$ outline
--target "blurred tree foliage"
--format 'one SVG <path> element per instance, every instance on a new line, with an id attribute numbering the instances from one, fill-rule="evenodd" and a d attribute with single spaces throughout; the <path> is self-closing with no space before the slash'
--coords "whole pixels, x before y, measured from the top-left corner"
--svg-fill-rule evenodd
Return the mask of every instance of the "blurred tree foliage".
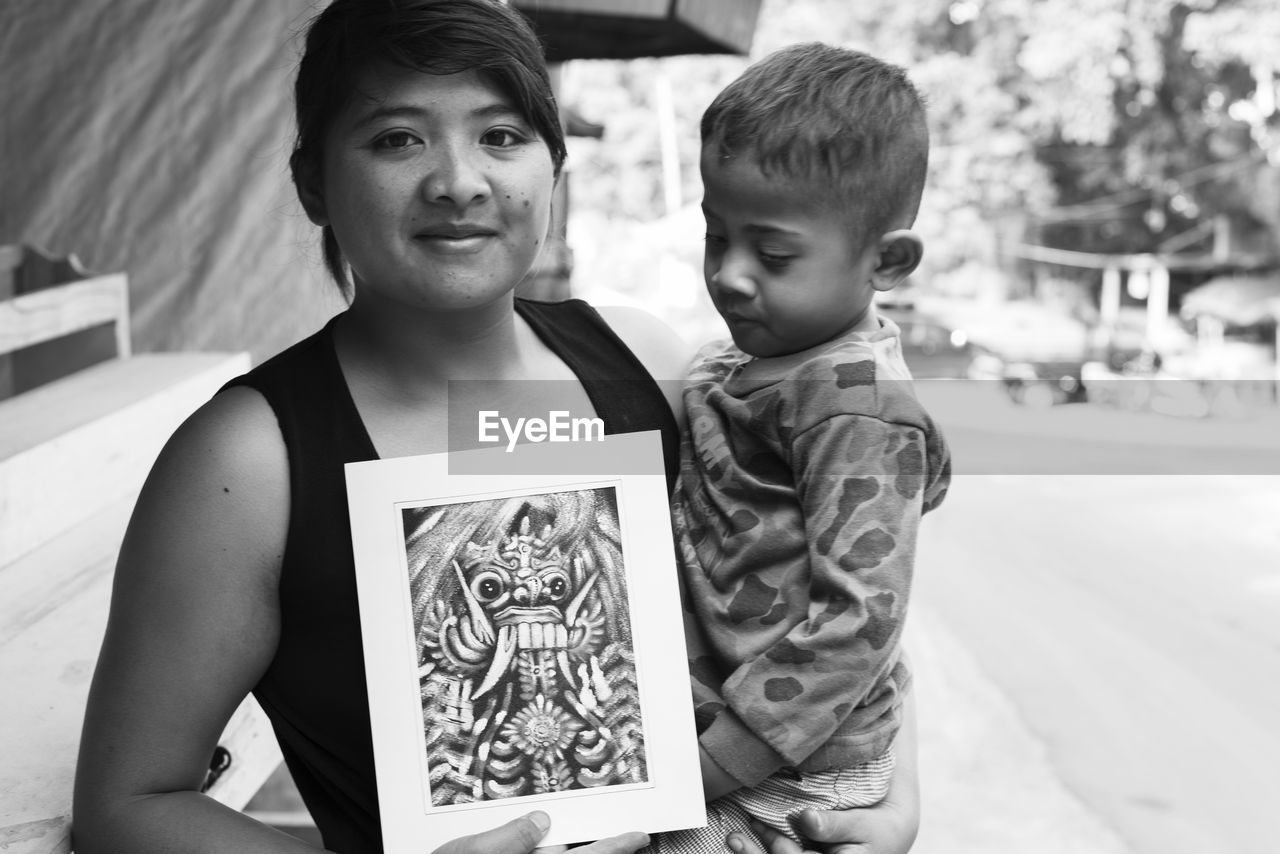
<path id="1" fill-rule="evenodd" d="M 1215 216 L 1230 218 L 1238 245 L 1274 253 L 1280 238 L 1280 118 L 1275 105 L 1276 72 L 1280 69 L 1280 7 L 1272 0 L 833 0 L 765 0 L 751 58 L 796 41 L 820 40 L 867 51 L 907 67 L 929 102 L 933 140 L 930 182 L 918 226 L 926 237 L 928 270 L 935 277 L 974 267 L 985 271 L 1007 265 L 1009 243 L 1021 241 L 1092 252 L 1154 252 L 1166 247 L 1207 248 Z M 746 66 L 746 57 L 674 57 L 628 62 L 575 61 L 566 69 L 562 98 L 593 120 L 606 123 L 606 140 L 574 146 L 574 203 L 616 217 L 648 221 L 665 215 L 658 113 L 661 74 L 671 81 L 684 202 L 699 200 L 697 119 L 716 92 Z"/>
<path id="2" fill-rule="evenodd" d="M 1023 89 L 1038 120 L 1033 128 L 1039 160 L 1051 171 L 1058 205 L 1038 218 L 1039 243 L 1104 252 L 1156 251 L 1211 233 L 1207 226 L 1219 215 L 1229 220 L 1239 248 L 1274 252 L 1280 224 L 1275 163 L 1280 163 L 1280 140 L 1274 108 L 1274 57 L 1280 58 L 1280 11 L 1271 0 L 1232 2 L 1174 2 L 1170 0 L 1092 0 L 1086 5 L 1050 2 L 1034 3 L 1018 61 L 1026 72 Z"/>

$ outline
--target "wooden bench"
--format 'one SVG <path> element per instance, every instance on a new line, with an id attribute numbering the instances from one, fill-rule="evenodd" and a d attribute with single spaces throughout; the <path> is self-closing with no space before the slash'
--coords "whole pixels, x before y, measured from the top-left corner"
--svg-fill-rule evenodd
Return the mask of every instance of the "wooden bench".
<path id="1" fill-rule="evenodd" d="M 248 354 L 204 353 L 131 354 L 126 275 L 91 276 L 72 258 L 59 261 L 25 247 L 0 247 L 0 435 L 0 698 L 0 852 L 7 854 L 62 854 L 69 851 L 72 782 L 86 695 L 104 630 L 116 555 L 131 508 L 151 463 L 173 430 L 226 381 L 249 368 Z M 280 763 L 279 749 L 260 708 L 250 698 L 236 713 L 220 741 L 231 762 L 208 791 L 222 802 L 241 809 Z M 99 354 L 103 333 L 115 344 L 105 360 Z M 90 346 L 75 338 L 88 330 L 99 336 Z"/>

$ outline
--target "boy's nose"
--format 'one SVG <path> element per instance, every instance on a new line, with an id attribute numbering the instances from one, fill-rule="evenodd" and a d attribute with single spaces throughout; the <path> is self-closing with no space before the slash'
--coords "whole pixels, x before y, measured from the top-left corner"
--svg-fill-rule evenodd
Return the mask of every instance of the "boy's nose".
<path id="1" fill-rule="evenodd" d="M 743 271 L 733 266 L 727 264 L 722 266 L 711 276 L 711 282 L 714 288 L 722 293 L 745 297 L 755 296 L 755 282 Z"/>

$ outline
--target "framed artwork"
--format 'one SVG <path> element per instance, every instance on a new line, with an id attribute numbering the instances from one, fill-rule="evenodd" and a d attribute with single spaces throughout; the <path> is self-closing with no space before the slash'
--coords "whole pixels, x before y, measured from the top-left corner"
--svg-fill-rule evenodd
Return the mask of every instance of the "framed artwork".
<path id="1" fill-rule="evenodd" d="M 562 455 L 537 444 L 349 464 L 347 479 L 379 798 L 386 854 L 418 854 L 447 839 L 482 831 L 538 808 L 552 816 L 552 828 L 543 845 L 588 841 L 628 830 L 658 831 L 700 826 L 704 815 L 666 488 L 658 433 L 619 434 L 575 446 L 575 465 L 566 473 Z"/>

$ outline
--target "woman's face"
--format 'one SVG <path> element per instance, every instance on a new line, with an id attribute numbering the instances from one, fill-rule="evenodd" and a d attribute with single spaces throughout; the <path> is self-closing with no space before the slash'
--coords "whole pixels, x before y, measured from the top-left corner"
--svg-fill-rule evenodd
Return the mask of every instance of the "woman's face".
<path id="1" fill-rule="evenodd" d="M 326 138 L 320 202 L 311 211 L 313 220 L 330 226 L 354 274 L 356 299 L 384 300 L 415 309 L 450 311 L 486 304 L 510 292 L 529 269 L 546 239 L 555 174 L 549 149 L 507 98 L 473 71 L 439 77 L 392 66 L 378 66 L 362 76 L 349 103 L 337 117 Z"/>

